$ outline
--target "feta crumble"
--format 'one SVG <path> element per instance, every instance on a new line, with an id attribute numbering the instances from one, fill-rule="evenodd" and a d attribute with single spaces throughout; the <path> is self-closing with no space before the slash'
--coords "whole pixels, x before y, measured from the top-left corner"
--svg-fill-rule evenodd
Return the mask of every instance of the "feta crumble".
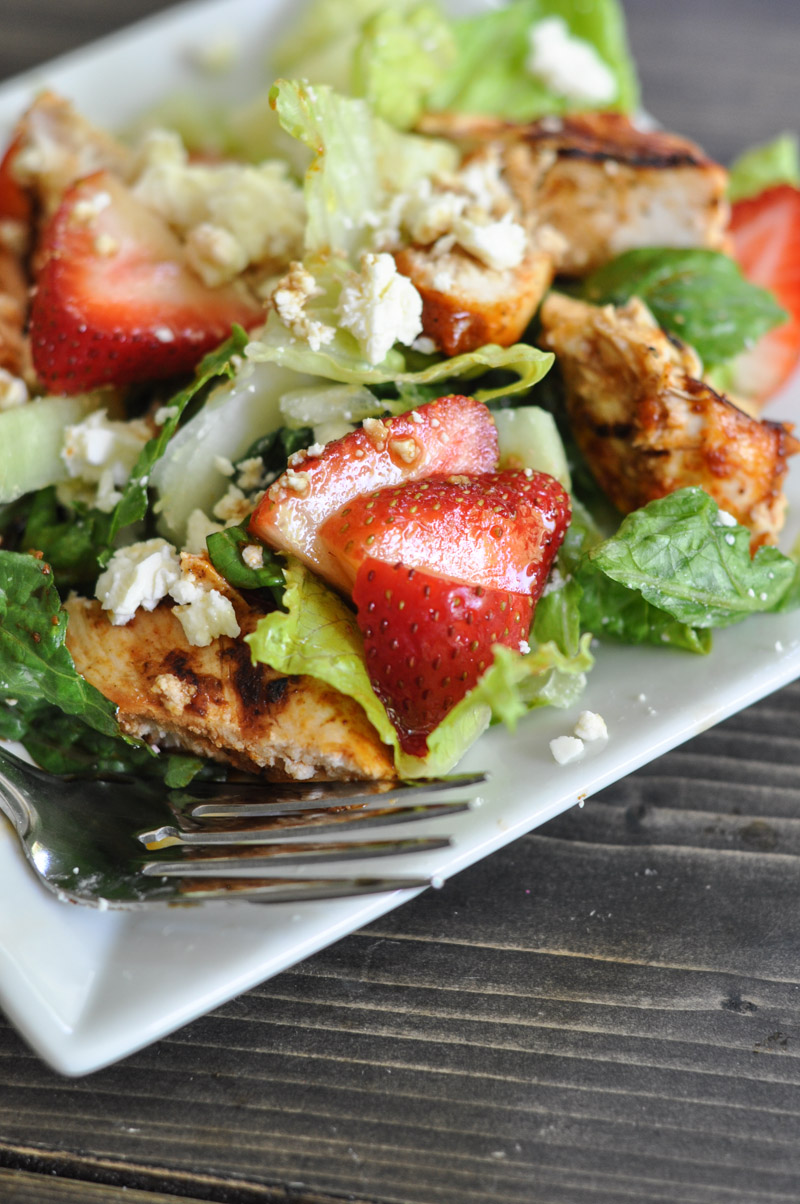
<path id="1" fill-rule="evenodd" d="M 0 412 L 24 405 L 29 399 L 28 389 L 23 379 L 14 375 L 5 368 L 0 367 Z"/>
<path id="2" fill-rule="evenodd" d="M 335 335 L 335 329 L 319 320 L 311 318 L 306 311 L 306 304 L 308 300 L 322 293 L 313 275 L 299 262 L 293 262 L 288 272 L 280 281 L 271 295 L 271 302 L 281 321 L 296 337 L 307 341 L 313 351 L 319 351 L 322 346 L 331 342 Z"/>
<path id="3" fill-rule="evenodd" d="M 590 104 L 602 104 L 614 100 L 617 89 L 613 73 L 590 43 L 572 35 L 563 18 L 553 16 L 534 23 L 529 30 L 529 53 L 525 64 L 528 72 L 556 94 L 570 100 Z"/>
<path id="4" fill-rule="evenodd" d="M 584 753 L 584 743 L 580 738 L 569 736 L 559 736 L 550 741 L 549 746 L 554 759 L 561 765 L 565 765 L 579 758 Z"/>
<path id="5" fill-rule="evenodd" d="M 410 346 L 422 331 L 422 298 L 412 282 L 398 272 L 393 257 L 387 253 L 365 253 L 361 259 L 361 270 L 358 275 L 354 274 L 341 290 L 338 307 L 341 325 L 352 333 L 358 341 L 365 359 L 371 364 L 381 363 L 396 341 Z"/>
<path id="6" fill-rule="evenodd" d="M 580 714 L 573 730 L 575 736 L 587 742 L 594 741 L 607 738 L 608 734 L 607 726 L 602 716 L 597 713 L 584 709 Z"/>
<path id="7" fill-rule="evenodd" d="M 177 603 L 173 612 L 180 622 L 188 642 L 194 646 L 205 647 L 222 634 L 234 638 L 239 635 L 240 629 L 232 602 L 219 591 L 197 583 L 191 574 L 183 574 L 180 579 L 170 590 L 170 594 Z"/>
<path id="8" fill-rule="evenodd" d="M 106 570 L 98 577 L 95 593 L 104 610 L 109 611 L 112 625 L 126 625 L 140 608 L 151 612 L 181 578 L 180 562 L 175 548 L 162 538 L 155 538 L 118 549 L 113 555 Z"/>
<path id="9" fill-rule="evenodd" d="M 126 484 L 140 453 L 150 437 L 150 429 L 143 420 L 134 420 L 127 422 L 109 420 L 105 408 L 94 412 L 81 422 L 66 427 L 61 457 L 70 478 L 79 479 L 96 487 L 95 507 L 109 513 L 121 498 L 120 487 Z"/>

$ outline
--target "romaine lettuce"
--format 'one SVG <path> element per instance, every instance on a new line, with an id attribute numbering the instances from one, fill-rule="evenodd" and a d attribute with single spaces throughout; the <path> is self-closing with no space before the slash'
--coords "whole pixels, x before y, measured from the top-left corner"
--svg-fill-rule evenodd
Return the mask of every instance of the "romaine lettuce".
<path id="1" fill-rule="evenodd" d="M 254 659 L 287 674 L 310 674 L 359 702 L 382 740 L 394 749 L 396 769 L 401 777 L 415 777 L 448 772 L 495 716 L 511 726 L 531 707 L 543 705 L 569 706 L 573 702 L 584 685 L 584 675 L 593 663 L 585 640 L 572 656 L 563 654 L 553 643 L 542 645 L 524 656 L 506 648 L 495 648 L 495 662 L 475 687 L 450 713 L 429 738 L 429 754 L 424 758 L 409 757 L 400 750 L 397 735 L 383 706 L 371 688 L 365 664 L 362 639 L 354 615 L 343 601 L 295 560 L 289 558 L 285 572 L 284 612 L 274 612 L 261 619 L 255 632 L 246 638 Z"/>
<path id="2" fill-rule="evenodd" d="M 754 196 L 769 188 L 785 183 L 800 188 L 800 152 L 797 133 L 784 132 L 769 143 L 757 146 L 743 153 L 730 167 L 728 193 L 730 200 L 734 202 Z"/>

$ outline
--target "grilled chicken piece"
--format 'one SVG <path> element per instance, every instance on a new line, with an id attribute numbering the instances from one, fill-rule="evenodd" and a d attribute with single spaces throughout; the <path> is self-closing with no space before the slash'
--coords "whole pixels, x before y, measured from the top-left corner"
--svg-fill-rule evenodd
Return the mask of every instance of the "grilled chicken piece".
<path id="1" fill-rule="evenodd" d="M 596 307 L 552 292 L 541 308 L 542 344 L 555 352 L 565 383 L 567 410 L 575 438 L 595 478 L 614 504 L 626 513 L 685 486 L 701 486 L 725 509 L 752 532 L 751 548 L 774 542 L 783 524 L 786 504 L 782 489 L 787 457 L 800 451 L 800 445 L 785 424 L 755 420 L 699 379 L 700 365 L 693 351 L 667 336 L 638 297 L 621 307 Z"/>
<path id="2" fill-rule="evenodd" d="M 311 676 L 284 676 L 264 665 L 253 665 L 244 635 L 252 631 L 262 616 L 219 576 L 204 557 L 191 557 L 193 575 L 226 594 L 233 603 L 241 630 L 240 638 L 219 637 L 206 648 L 189 644 L 169 602 L 148 613 L 140 609 L 126 626 L 113 626 L 97 601 L 72 596 L 66 605 L 69 616 L 67 643 L 79 672 L 118 707 L 122 731 L 163 747 L 175 747 L 275 779 L 380 779 L 394 776 L 391 752 L 380 740 L 359 704 Z"/>
<path id="3" fill-rule="evenodd" d="M 494 144 L 501 146 L 506 180 L 521 203 L 523 212 L 552 227 L 566 238 L 567 250 L 558 270 L 565 275 L 582 276 L 628 249 L 648 246 L 725 248 L 729 211 L 726 195 L 727 173 L 690 140 L 665 131 L 641 131 L 620 113 L 601 112 L 546 118 L 526 125 L 441 114 L 425 118 L 423 131 L 452 137 L 466 149 Z"/>
<path id="4" fill-rule="evenodd" d="M 423 334 L 449 357 L 468 352 L 489 343 L 510 346 L 519 339 L 530 322 L 552 281 L 563 250 L 563 240 L 546 226 L 530 237 L 527 253 L 519 266 L 502 270 L 486 266 L 457 246 L 443 253 L 437 253 L 435 247 L 408 246 L 394 254 L 398 270 L 412 280 L 423 300 L 422 318 Z"/>
<path id="5" fill-rule="evenodd" d="M 65 190 L 77 180 L 103 168 L 124 176 L 132 153 L 106 133 L 94 126 L 77 112 L 69 101 L 50 91 L 40 94 L 21 118 L 14 132 L 12 144 L 15 148 L 10 165 L 14 178 L 24 190 L 33 196 L 40 218 L 47 218 L 56 210 Z"/>

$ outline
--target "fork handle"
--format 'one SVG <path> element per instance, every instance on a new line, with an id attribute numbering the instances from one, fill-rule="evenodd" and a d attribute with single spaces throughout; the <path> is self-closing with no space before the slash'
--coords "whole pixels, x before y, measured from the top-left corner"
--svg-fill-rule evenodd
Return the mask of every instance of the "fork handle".
<path id="1" fill-rule="evenodd" d="M 25 796 L 25 786 L 30 787 L 30 770 L 12 754 L 4 749 L 0 751 L 0 809 L 12 823 L 20 837 L 25 837 L 32 825 L 34 816 Z"/>

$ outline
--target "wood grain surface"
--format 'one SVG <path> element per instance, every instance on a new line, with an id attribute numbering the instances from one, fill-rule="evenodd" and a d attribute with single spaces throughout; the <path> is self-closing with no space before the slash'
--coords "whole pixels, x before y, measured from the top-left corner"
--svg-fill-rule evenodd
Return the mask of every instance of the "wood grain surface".
<path id="1" fill-rule="evenodd" d="M 800 1197 L 800 686 L 795 684 L 675 751 L 402 909 L 114 1067 L 73 1082 L 48 1071 L 9 1026 L 0 1023 L 0 1201 L 4 1204 L 105 1204 L 110 1201 L 330 1204 L 339 1200 L 445 1204 L 794 1204 Z M 800 43 L 800 7 L 795 0 L 629 0 L 626 6 L 649 109 L 726 160 L 743 145 L 800 122 L 796 65 Z M 0 74 L 8 75 L 162 5 L 132 0 L 2 0 Z"/>

